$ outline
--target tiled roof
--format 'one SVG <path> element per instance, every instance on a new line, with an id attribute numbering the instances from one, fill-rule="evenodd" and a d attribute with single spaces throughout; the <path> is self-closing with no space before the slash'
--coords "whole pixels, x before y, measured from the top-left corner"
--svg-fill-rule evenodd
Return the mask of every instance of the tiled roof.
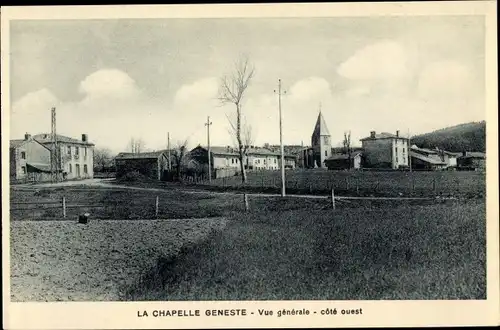
<path id="1" fill-rule="evenodd" d="M 447 163 L 443 161 L 430 157 L 423 155 L 414 151 L 410 151 L 411 157 L 412 157 L 416 158 L 425 162 L 435 165 L 446 165 Z"/>
<path id="2" fill-rule="evenodd" d="M 31 163 L 27 163 L 27 166 L 28 168 L 31 167 L 38 171 L 43 172 L 51 172 L 51 169 L 50 164 L 43 164 Z M 61 172 L 61 169 L 60 170 Z"/>
<path id="3" fill-rule="evenodd" d="M 67 143 L 77 144 L 86 145 L 95 145 L 92 143 L 83 141 L 69 137 L 64 136 L 57 134 L 57 140 L 58 142 Z M 43 134 L 38 134 L 33 136 L 33 139 L 35 139 L 39 142 L 42 143 L 52 143 L 51 134 L 45 134 L 47 133 Z"/>
<path id="4" fill-rule="evenodd" d="M 118 154 L 115 158 L 116 159 L 155 159 L 159 158 L 162 154 L 166 154 L 169 150 L 162 150 L 158 151 L 152 152 L 137 153 L 123 152 Z"/>
<path id="5" fill-rule="evenodd" d="M 349 157 L 349 155 L 344 153 L 336 153 L 338 154 L 334 154 L 325 160 L 347 160 Z M 351 153 L 351 159 L 361 154 L 361 152 L 359 151 L 355 151 Z"/>
<path id="6" fill-rule="evenodd" d="M 374 138 L 373 138 L 370 136 L 360 139 L 362 141 L 366 140 L 379 139 L 395 138 L 402 139 L 407 139 L 406 137 L 402 137 L 401 134 L 399 137 L 394 134 L 385 132 L 380 132 L 382 133 L 376 133 Z"/>
<path id="7" fill-rule="evenodd" d="M 486 154 L 482 152 L 466 152 L 466 155 L 463 155 L 458 158 L 477 158 L 484 159 L 486 158 Z"/>

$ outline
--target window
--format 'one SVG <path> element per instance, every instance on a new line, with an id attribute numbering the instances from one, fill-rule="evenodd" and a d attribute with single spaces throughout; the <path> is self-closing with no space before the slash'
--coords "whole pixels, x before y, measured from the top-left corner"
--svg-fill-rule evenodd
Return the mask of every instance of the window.
<path id="1" fill-rule="evenodd" d="M 71 156 L 72 152 L 71 154 L 71 146 L 68 146 L 67 149 L 67 154 Z"/>
<path id="2" fill-rule="evenodd" d="M 328 156 L 327 150 L 325 150 L 325 157 Z"/>
<path id="3" fill-rule="evenodd" d="M 84 157 L 87 157 L 87 147 L 84 147 Z"/>
<path id="4" fill-rule="evenodd" d="M 23 150 L 23 152 L 21 152 L 21 159 L 26 159 L 26 154 Z"/>
<path id="5" fill-rule="evenodd" d="M 69 164 L 69 173 L 72 173 L 72 164 Z"/>
<path id="6" fill-rule="evenodd" d="M 234 163 L 234 158 L 231 159 L 232 163 L 233 165 Z"/>
<path id="7" fill-rule="evenodd" d="M 79 147 L 75 147 L 75 156 L 78 156 L 79 154 Z"/>
<path id="8" fill-rule="evenodd" d="M 26 167 L 24 166 L 22 166 L 22 173 L 25 174 L 26 174 Z"/>
<path id="9" fill-rule="evenodd" d="M 236 164 L 238 164 L 238 159 L 236 157 Z"/>
<path id="10" fill-rule="evenodd" d="M 328 144 L 326 145 L 330 144 L 330 141 L 328 136 L 324 136 L 323 139 L 324 137 L 324 144 Z"/>
<path id="11" fill-rule="evenodd" d="M 263 162 L 264 166 L 266 163 L 266 159 L 264 159 Z"/>
<path id="12" fill-rule="evenodd" d="M 84 174 L 88 174 L 88 168 L 86 164 L 84 164 L 84 169 L 83 167 Z"/>
<path id="13" fill-rule="evenodd" d="M 274 161 L 275 165 L 277 162 L 277 158 L 275 158 Z"/>

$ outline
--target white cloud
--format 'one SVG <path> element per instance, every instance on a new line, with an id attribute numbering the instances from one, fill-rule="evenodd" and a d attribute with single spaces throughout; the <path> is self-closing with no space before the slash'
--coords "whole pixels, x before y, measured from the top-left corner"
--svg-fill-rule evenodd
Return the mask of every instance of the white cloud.
<path id="1" fill-rule="evenodd" d="M 140 93 L 140 92 L 134 80 L 125 72 L 115 69 L 102 69 L 95 72 L 86 77 L 80 84 L 79 91 L 86 94 L 87 98 L 99 98 L 104 97 L 108 98 L 112 97 L 123 98 L 130 98 L 137 97 Z"/>
<path id="2" fill-rule="evenodd" d="M 218 87 L 218 82 L 217 78 L 210 77 L 206 78 L 200 79 L 190 84 L 186 84 L 182 86 L 178 90 L 175 95 L 174 103 L 181 104 L 195 100 L 203 100 L 203 101 L 215 99 L 217 97 Z"/>
<path id="3" fill-rule="evenodd" d="M 11 108 L 10 129 L 10 135 L 14 138 L 19 138 L 26 132 L 32 133 L 42 131 L 50 131 L 51 109 L 53 107 L 59 107 L 60 102 L 56 96 L 49 90 L 44 88 L 27 94 L 13 103 Z"/>
<path id="4" fill-rule="evenodd" d="M 310 77 L 296 82 L 290 89 L 290 96 L 294 101 L 307 102 L 315 102 L 317 105 L 321 100 L 323 98 L 327 98 L 331 96 L 330 85 L 326 79 L 319 77 Z"/>
<path id="5" fill-rule="evenodd" d="M 384 40 L 364 47 L 358 50 L 349 58 L 338 67 L 338 73 L 345 78 L 353 80 L 387 80 L 404 78 L 410 73 L 409 68 L 408 57 L 404 48 L 397 42 L 389 40 Z"/>

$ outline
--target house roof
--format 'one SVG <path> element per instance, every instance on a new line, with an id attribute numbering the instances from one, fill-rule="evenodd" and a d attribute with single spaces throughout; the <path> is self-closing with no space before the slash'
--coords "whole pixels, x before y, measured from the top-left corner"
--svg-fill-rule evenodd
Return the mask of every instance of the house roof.
<path id="1" fill-rule="evenodd" d="M 137 153 L 123 152 L 118 154 L 115 158 L 116 159 L 156 159 L 167 152 L 169 151 L 167 150 L 161 150 L 159 151 L 151 152 Z"/>
<path id="2" fill-rule="evenodd" d="M 466 155 L 463 155 L 458 158 L 460 158 L 464 159 L 465 158 L 477 158 L 484 159 L 486 158 L 486 154 L 482 152 L 466 152 Z"/>
<path id="3" fill-rule="evenodd" d="M 30 167 L 34 169 L 38 172 L 46 172 L 50 173 L 51 171 L 51 169 L 50 164 L 31 163 L 27 163 L 27 167 L 30 168 Z M 62 171 L 60 168 L 59 171 Z"/>
<path id="4" fill-rule="evenodd" d="M 331 160 L 348 160 L 349 156 L 348 154 L 342 153 L 335 153 L 337 154 L 332 154 L 328 159 L 327 157 L 326 161 Z M 351 153 L 351 158 L 354 158 L 362 154 L 360 151 L 355 151 Z"/>
<path id="5" fill-rule="evenodd" d="M 393 138 L 404 139 L 408 139 L 406 138 L 401 136 L 397 136 L 394 134 L 386 132 L 382 132 L 380 133 L 376 133 L 374 138 L 373 136 L 373 138 L 370 136 L 360 139 L 360 141 L 370 140 L 379 139 L 389 139 Z"/>
<path id="6" fill-rule="evenodd" d="M 69 137 L 63 136 L 58 134 L 56 135 L 57 139 L 57 142 L 68 143 L 76 144 L 93 146 L 94 144 L 89 142 L 85 142 L 80 140 Z M 52 143 L 51 134 L 45 133 L 41 134 L 38 134 L 33 136 L 33 140 L 34 139 L 40 143 L 44 144 L 47 143 Z"/>
<path id="7" fill-rule="evenodd" d="M 323 136 L 330 136 L 330 133 L 328 129 L 325 121 L 323 116 L 321 112 L 320 112 L 317 119 L 313 133 L 313 136 L 318 136 L 316 135 Z"/>
<path id="8" fill-rule="evenodd" d="M 447 163 L 443 161 L 430 157 L 426 156 L 414 151 L 411 151 L 410 153 L 411 157 L 421 160 L 430 164 L 437 165 L 446 165 Z"/>
<path id="9" fill-rule="evenodd" d="M 280 151 L 273 151 L 266 148 L 260 147 L 247 148 L 247 155 L 277 156 L 281 156 Z M 231 147 L 211 146 L 210 148 L 212 154 L 224 156 L 238 156 L 239 154 L 237 150 Z M 196 148 L 201 148 L 207 151 L 208 147 L 206 146 L 199 146 Z M 289 158 L 291 157 L 295 158 L 295 155 L 285 154 L 284 156 Z"/>

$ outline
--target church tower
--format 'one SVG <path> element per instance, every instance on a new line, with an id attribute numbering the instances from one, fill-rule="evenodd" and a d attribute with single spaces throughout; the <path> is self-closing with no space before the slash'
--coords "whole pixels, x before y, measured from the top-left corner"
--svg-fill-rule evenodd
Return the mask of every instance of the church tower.
<path id="1" fill-rule="evenodd" d="M 313 151 L 314 163 L 314 167 L 321 167 L 326 168 L 325 161 L 327 159 L 331 156 L 331 136 L 328 129 L 320 108 L 320 110 L 315 126 L 311 139 L 311 144 Z"/>

